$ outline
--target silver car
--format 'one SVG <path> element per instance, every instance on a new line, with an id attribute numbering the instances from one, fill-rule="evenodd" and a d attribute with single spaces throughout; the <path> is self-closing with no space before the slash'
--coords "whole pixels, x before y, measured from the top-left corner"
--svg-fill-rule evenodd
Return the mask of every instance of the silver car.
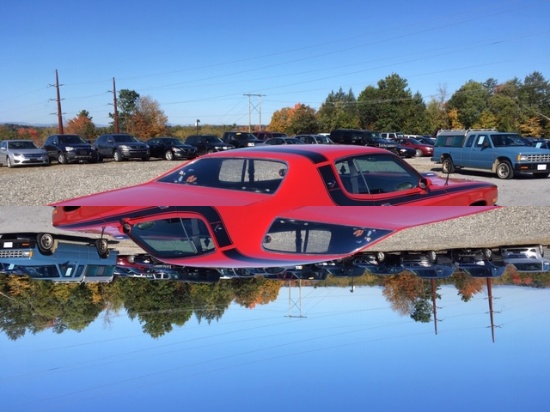
<path id="1" fill-rule="evenodd" d="M 0 166 L 6 165 L 10 167 L 28 165 L 49 165 L 49 159 L 46 151 L 37 147 L 31 140 L 4 140 L 0 142 Z"/>

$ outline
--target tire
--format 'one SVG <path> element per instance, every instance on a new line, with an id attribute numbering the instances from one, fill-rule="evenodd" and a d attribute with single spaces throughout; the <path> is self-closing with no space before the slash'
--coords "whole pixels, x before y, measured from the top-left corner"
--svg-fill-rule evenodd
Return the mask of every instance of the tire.
<path id="1" fill-rule="evenodd" d="M 119 152 L 118 150 L 113 153 L 113 157 L 116 162 L 120 162 L 124 159 L 123 158 Z"/>
<path id="2" fill-rule="evenodd" d="M 421 157 L 423 156 L 423 152 L 419 149 L 416 149 L 415 154 L 416 157 Z"/>
<path id="3" fill-rule="evenodd" d="M 68 162 L 67 156 L 63 153 L 61 151 L 58 155 L 57 159 L 59 164 L 67 164 Z"/>
<path id="4" fill-rule="evenodd" d="M 376 261 L 379 263 L 381 263 L 385 260 L 385 256 L 384 252 L 377 252 L 376 255 Z"/>
<path id="5" fill-rule="evenodd" d="M 174 159 L 174 155 L 172 151 L 171 150 L 167 150 L 165 154 L 165 159 L 169 161 L 175 160 Z"/>
<path id="6" fill-rule="evenodd" d="M 501 179 L 512 179 L 514 175 L 514 172 L 510 163 L 508 160 L 502 160 L 497 164 L 496 171 L 497 177 Z"/>
<path id="7" fill-rule="evenodd" d="M 488 248 L 484 249 L 483 250 L 483 256 L 485 260 L 491 261 L 493 257 L 492 250 Z"/>
<path id="8" fill-rule="evenodd" d="M 39 233 L 36 238 L 37 243 L 40 253 L 46 255 L 50 255 L 54 253 L 57 246 L 57 242 L 54 238 L 52 234 L 48 233 Z"/>
<path id="9" fill-rule="evenodd" d="M 448 174 L 452 173 L 455 171 L 455 167 L 451 157 L 446 157 L 442 162 L 442 169 L 443 173 Z"/>
<path id="10" fill-rule="evenodd" d="M 431 264 L 435 263 L 437 260 L 437 255 L 435 251 L 429 251 L 428 253 L 427 251 L 428 260 Z"/>
<path id="11" fill-rule="evenodd" d="M 7 160 L 6 164 L 8 168 L 14 167 L 13 166 L 9 157 L 9 156 L 5 159 Z"/>
<path id="12" fill-rule="evenodd" d="M 109 255 L 109 245 L 107 239 L 103 238 L 102 238 L 95 240 L 95 245 L 99 256 L 104 259 L 105 257 L 106 259 Z"/>

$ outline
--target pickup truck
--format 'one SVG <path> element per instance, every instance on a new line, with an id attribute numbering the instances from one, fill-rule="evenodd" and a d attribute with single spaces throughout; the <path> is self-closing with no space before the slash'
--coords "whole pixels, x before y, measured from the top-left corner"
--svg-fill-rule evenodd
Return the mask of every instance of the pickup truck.
<path id="1" fill-rule="evenodd" d="M 527 146 L 518 134 L 507 132 L 500 132 L 493 130 L 446 130 L 438 132 L 433 154 L 432 161 L 442 164 L 443 173 L 453 173 L 456 169 L 467 168 L 489 170 L 496 174 L 499 179 L 512 179 L 516 174 L 525 173 L 532 173 L 535 178 L 547 178 L 550 174 L 550 150 Z"/>

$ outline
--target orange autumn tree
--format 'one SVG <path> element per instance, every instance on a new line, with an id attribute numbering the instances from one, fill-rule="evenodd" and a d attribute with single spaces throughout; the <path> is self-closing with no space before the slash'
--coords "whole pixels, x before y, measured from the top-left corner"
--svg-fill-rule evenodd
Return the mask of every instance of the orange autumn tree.
<path id="1" fill-rule="evenodd" d="M 92 122 L 92 118 L 87 110 L 81 110 L 75 118 L 69 120 L 65 129 L 65 133 L 70 134 L 76 134 L 87 140 L 91 140 L 95 138 L 96 134 L 95 124 Z"/>

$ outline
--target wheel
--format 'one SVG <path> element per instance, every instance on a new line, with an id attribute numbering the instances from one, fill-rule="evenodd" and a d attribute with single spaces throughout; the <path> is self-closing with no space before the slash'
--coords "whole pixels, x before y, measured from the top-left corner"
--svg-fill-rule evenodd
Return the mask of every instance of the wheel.
<path id="1" fill-rule="evenodd" d="M 167 150 L 165 154 L 165 159 L 169 161 L 172 161 L 174 159 L 174 155 L 172 151 L 171 150 Z"/>
<path id="2" fill-rule="evenodd" d="M 416 149 L 415 154 L 416 157 L 421 157 L 423 156 L 423 152 L 419 149 Z"/>
<path id="3" fill-rule="evenodd" d="M 383 262 L 385 260 L 385 256 L 384 252 L 377 252 L 376 255 L 376 261 L 379 263 Z"/>
<path id="4" fill-rule="evenodd" d="M 14 167 L 13 166 L 11 162 L 11 158 L 10 160 L 9 156 L 5 159 L 7 160 L 7 164 L 6 162 L 8 168 Z"/>
<path id="5" fill-rule="evenodd" d="M 36 238 L 39 250 L 43 254 L 50 255 L 54 252 L 57 246 L 57 242 L 54 238 L 52 234 L 48 233 L 39 233 Z"/>
<path id="6" fill-rule="evenodd" d="M 491 261 L 493 256 L 492 254 L 492 250 L 488 248 L 484 249 L 483 250 L 483 255 L 484 259 Z"/>
<path id="7" fill-rule="evenodd" d="M 64 153 L 60 152 L 57 159 L 59 164 L 67 164 L 68 162 L 67 156 Z"/>
<path id="8" fill-rule="evenodd" d="M 102 238 L 95 240 L 95 243 L 98 254 L 101 258 L 107 258 L 109 255 L 109 247 L 107 239 L 103 238 Z"/>
<path id="9" fill-rule="evenodd" d="M 119 152 L 120 151 L 116 151 L 113 153 L 113 157 L 116 162 L 119 162 L 123 160 L 123 158 Z"/>
<path id="10" fill-rule="evenodd" d="M 430 251 L 427 253 L 428 259 L 428 261 L 433 264 L 434 263 L 437 261 L 437 255 L 435 251 Z"/>
<path id="11" fill-rule="evenodd" d="M 514 175 L 514 173 L 511 165 L 509 161 L 507 160 L 503 160 L 498 163 L 496 170 L 497 176 L 497 177 L 501 179 L 512 179 Z"/>
<path id="12" fill-rule="evenodd" d="M 454 164 L 452 160 L 452 158 L 448 157 L 442 160 L 442 169 L 443 173 L 448 174 L 453 173 L 455 170 Z"/>

